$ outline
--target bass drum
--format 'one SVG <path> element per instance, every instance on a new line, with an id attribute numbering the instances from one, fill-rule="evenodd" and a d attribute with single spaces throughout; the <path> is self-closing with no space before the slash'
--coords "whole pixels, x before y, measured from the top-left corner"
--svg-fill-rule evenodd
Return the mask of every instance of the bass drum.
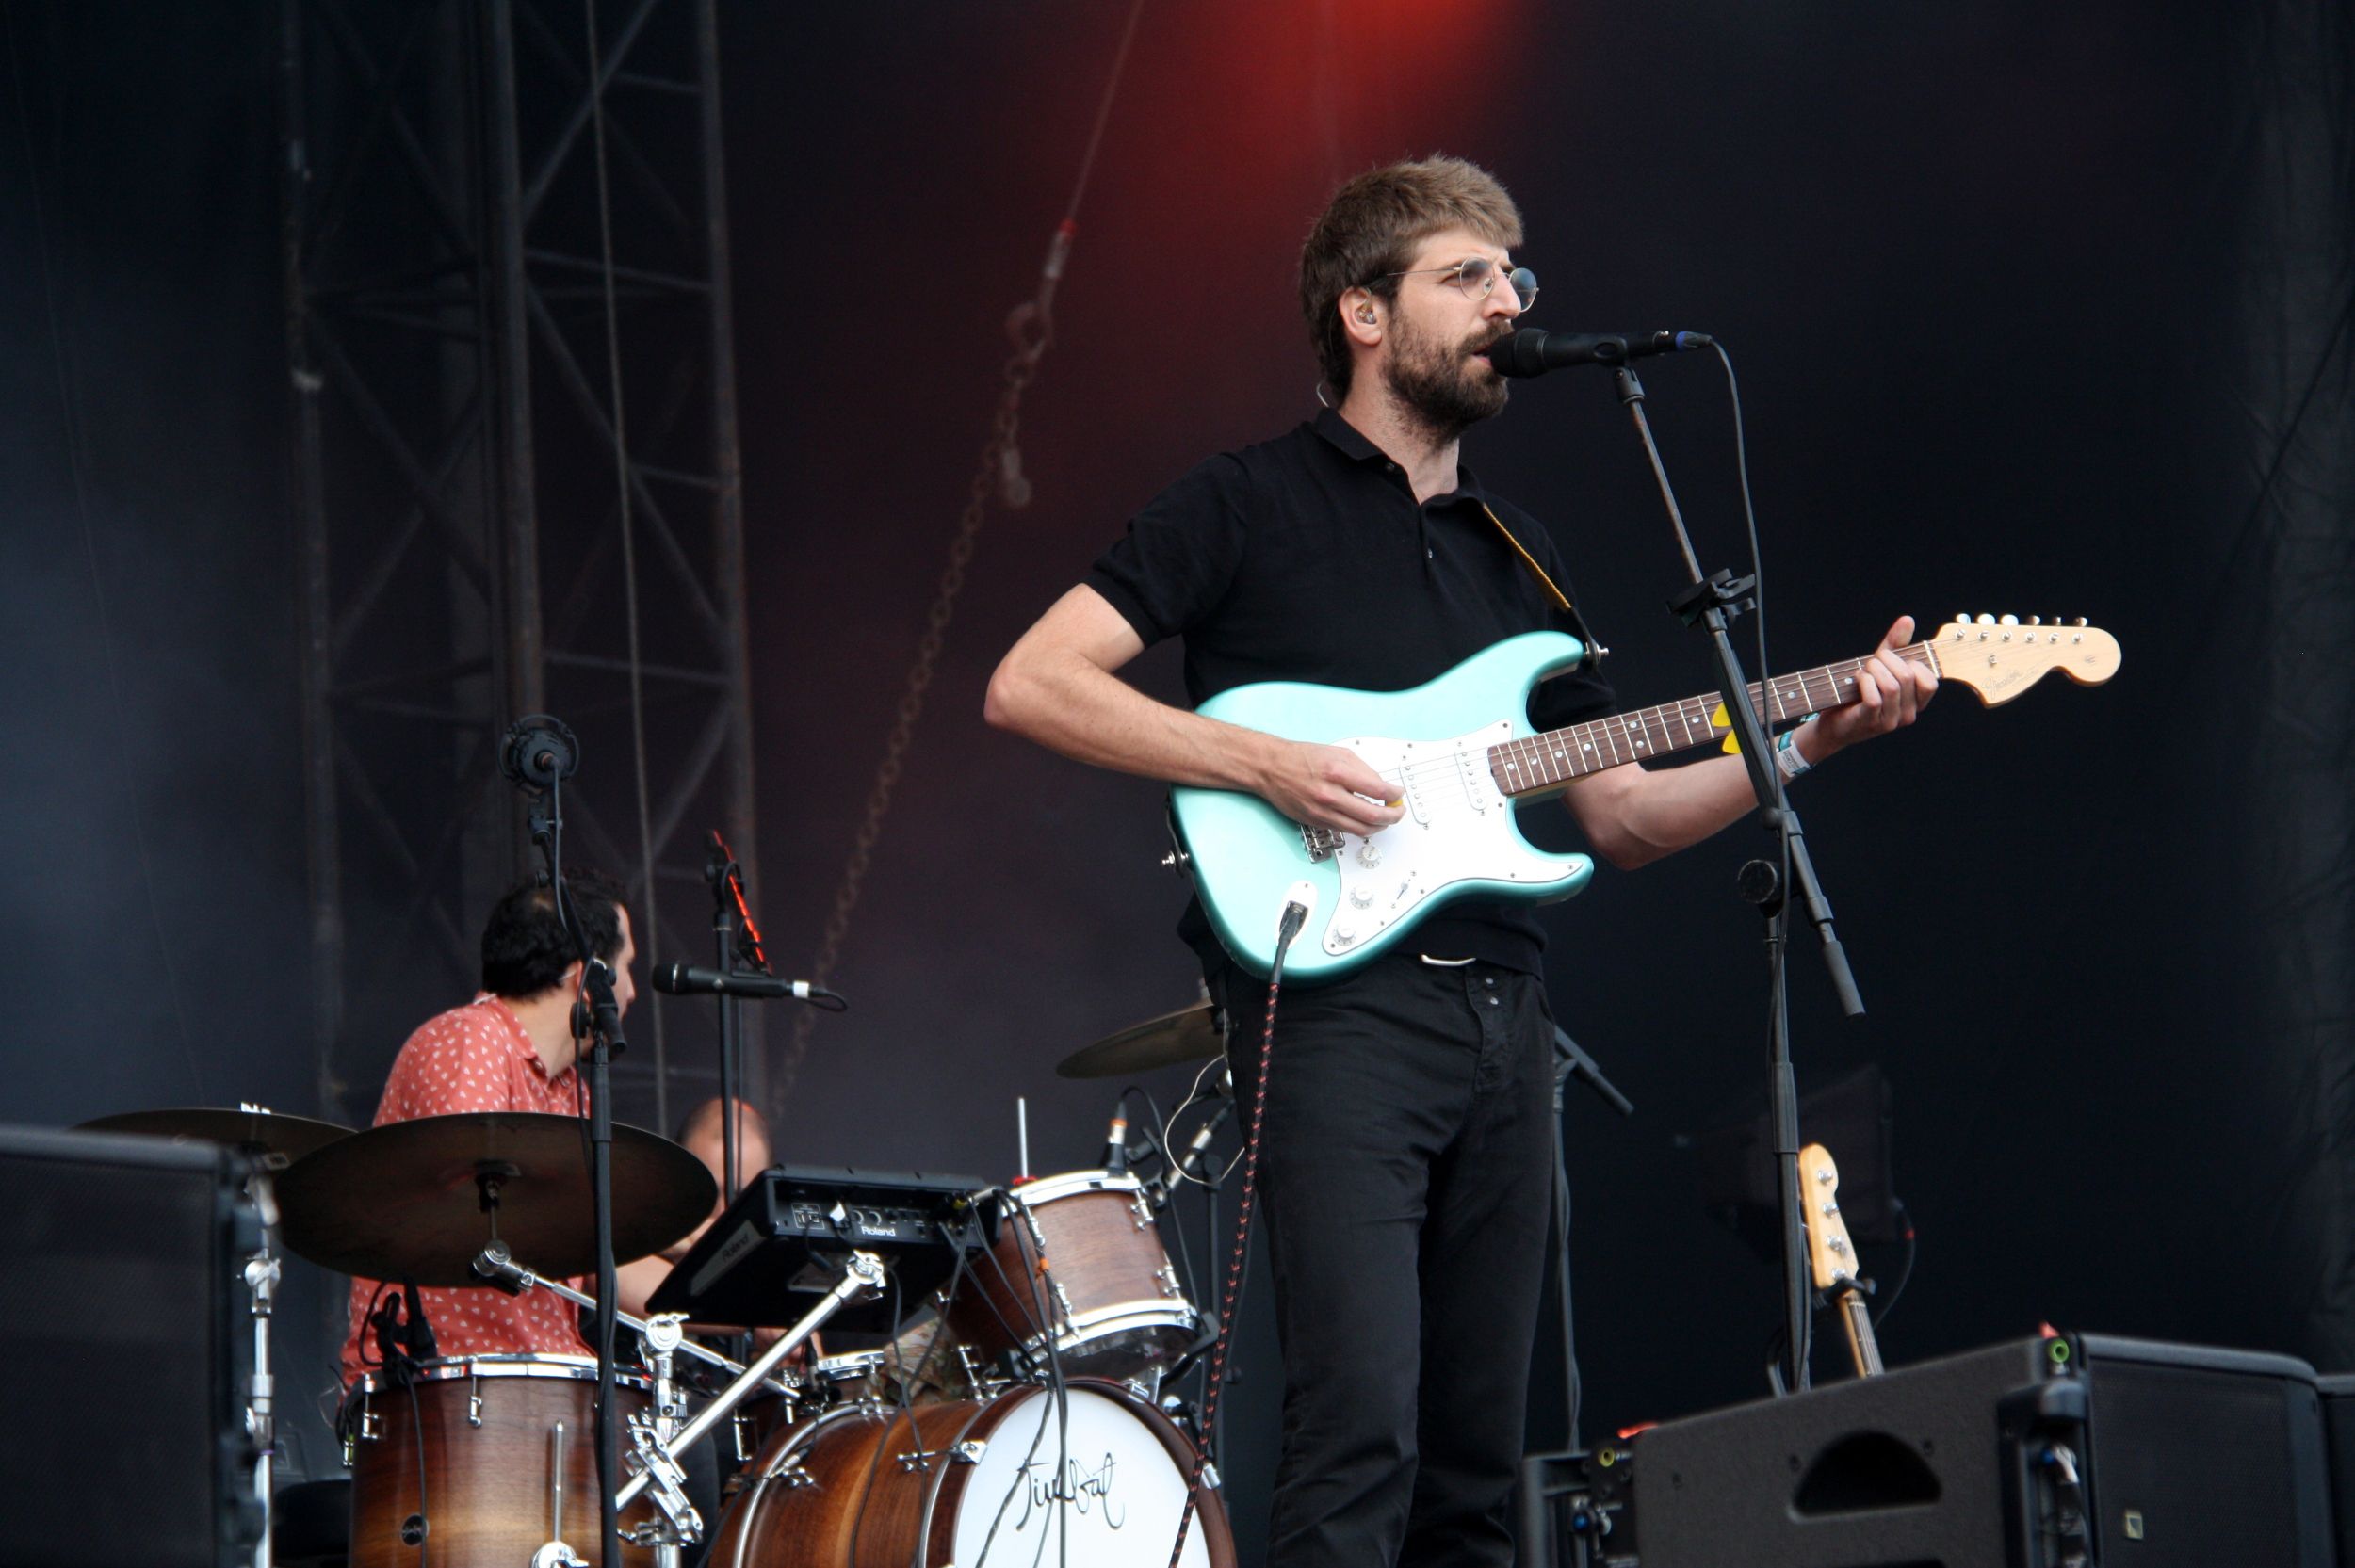
<path id="1" fill-rule="evenodd" d="M 957 1400 L 913 1408 L 853 1403 L 772 1437 L 752 1473 L 755 1480 L 729 1506 L 706 1564 L 713 1568 L 1027 1568 L 1058 1560 L 1059 1534 L 1067 1532 L 1067 1561 L 1092 1568 L 1166 1568 L 1174 1545 L 1196 1452 L 1179 1430 L 1123 1384 L 1072 1379 L 1064 1441 L 1051 1390 L 1020 1384 L 985 1400 Z M 1232 1536 L 1218 1491 L 1198 1488 L 1181 1568 L 1235 1568 Z"/>

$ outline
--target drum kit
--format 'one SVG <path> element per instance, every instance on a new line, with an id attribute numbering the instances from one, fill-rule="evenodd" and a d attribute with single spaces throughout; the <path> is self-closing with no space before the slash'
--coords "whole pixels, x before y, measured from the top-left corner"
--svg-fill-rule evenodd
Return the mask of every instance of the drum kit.
<path id="1" fill-rule="evenodd" d="M 612 1408 L 626 1476 L 616 1475 L 622 1564 L 656 1568 L 700 1560 L 737 1568 L 979 1568 L 1051 1563 L 1160 1568 L 1182 1538 L 1185 1568 L 1233 1568 L 1234 1551 L 1215 1469 L 1204 1460 L 1190 1405 L 1163 1390 L 1196 1366 L 1216 1330 L 1188 1296 L 1160 1236 L 1155 1199 L 1170 1188 L 1110 1168 L 955 1191 L 960 1224 L 931 1222 L 921 1269 L 901 1211 L 878 1206 L 873 1185 L 828 1180 L 821 1168 L 785 1167 L 755 1179 L 708 1228 L 652 1302 L 725 1299 L 738 1310 L 714 1330 L 690 1310 L 614 1315 L 637 1346 L 618 1358 Z M 582 1123 L 564 1116 L 499 1111 L 436 1116 L 361 1131 L 244 1106 L 138 1111 L 85 1123 L 88 1129 L 216 1141 L 243 1153 L 264 1243 L 242 1266 L 255 1344 L 246 1420 L 267 1516 L 276 1414 L 268 1333 L 285 1253 L 365 1280 L 556 1295 L 585 1309 L 596 1303 L 565 1282 L 595 1269 Z M 350 1480 L 351 1568 L 578 1568 L 602 1561 L 595 1431 L 597 1363 L 585 1353 L 440 1355 L 366 1371 L 348 1390 L 336 1423 Z M 675 1244 L 714 1212 L 717 1188 L 702 1159 L 660 1136 L 617 1123 L 612 1146 L 613 1255 L 626 1261 Z M 1081 1049 L 1059 1065 L 1064 1076 L 1107 1076 L 1215 1055 L 1223 1044 L 1205 1006 L 1154 1019 Z M 747 1312 L 744 1294 L 695 1293 L 763 1246 L 794 1272 Z M 816 1333 L 830 1321 L 880 1327 L 879 1345 L 821 1354 Z M 690 1464 L 720 1472 L 716 1518 L 690 1500 Z M 779 1217 L 788 1208 L 834 1238 L 826 1244 Z M 266 1528 L 256 1568 L 271 1568 Z"/>

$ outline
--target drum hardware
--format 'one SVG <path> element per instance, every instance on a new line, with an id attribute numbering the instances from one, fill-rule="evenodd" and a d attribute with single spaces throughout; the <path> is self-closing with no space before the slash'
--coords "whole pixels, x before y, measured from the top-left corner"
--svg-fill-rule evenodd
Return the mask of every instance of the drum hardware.
<path id="1" fill-rule="evenodd" d="M 588 1568 L 586 1564 L 563 1540 L 563 1506 L 564 1481 L 569 1455 L 566 1424 L 560 1420 L 551 1427 L 551 1521 L 550 1541 L 533 1552 L 530 1568 Z"/>
<path id="2" fill-rule="evenodd" d="M 514 1261 L 506 1243 L 494 1241 L 483 1248 L 470 1267 L 476 1285 L 487 1284 L 517 1297 L 536 1289 L 544 1289 L 582 1309 L 595 1311 L 594 1298 Z M 683 1334 L 675 1349 L 734 1377 L 744 1370 L 743 1366 Z M 656 1318 L 642 1319 L 616 1309 L 616 1323 L 644 1338 Z M 786 1380 L 769 1379 L 769 1388 L 788 1398 L 798 1398 L 798 1391 Z"/>
<path id="3" fill-rule="evenodd" d="M 962 1440 L 942 1450 L 927 1450 L 920 1448 L 898 1456 L 898 1462 L 903 1473 L 931 1470 L 933 1460 L 943 1459 L 970 1465 L 979 1463 L 986 1452 L 988 1444 L 976 1440 Z"/>
<path id="4" fill-rule="evenodd" d="M 634 1413 L 626 1434 L 641 1475 L 646 1476 L 662 1521 L 645 1521 L 630 1533 L 634 1543 L 654 1547 L 658 1568 L 678 1568 L 681 1547 L 702 1540 L 705 1522 L 685 1493 L 685 1470 L 673 1452 L 672 1440 L 684 1423 L 684 1395 L 674 1379 L 674 1354 L 685 1344 L 684 1319 L 676 1315 L 655 1315 L 640 1332 L 642 1346 L 650 1364 L 654 1382 L 654 1408 L 651 1416 Z"/>
<path id="5" fill-rule="evenodd" d="M 669 1438 L 667 1447 L 671 1456 L 689 1447 L 731 1413 L 748 1393 L 760 1384 L 796 1350 L 848 1303 L 882 1295 L 887 1280 L 883 1262 L 870 1252 L 853 1252 L 843 1265 L 842 1278 L 795 1324 Z M 651 1470 L 641 1469 L 617 1493 L 616 1507 L 625 1508 L 650 1485 Z"/>

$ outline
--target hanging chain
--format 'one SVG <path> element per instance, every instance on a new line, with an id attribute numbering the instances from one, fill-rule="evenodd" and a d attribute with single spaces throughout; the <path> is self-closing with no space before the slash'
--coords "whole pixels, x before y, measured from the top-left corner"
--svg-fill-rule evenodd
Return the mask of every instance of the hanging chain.
<path id="1" fill-rule="evenodd" d="M 1067 206 L 1050 242 L 1034 298 L 1017 304 L 1007 316 L 1006 331 L 1015 347 L 1003 368 L 1003 387 L 988 441 L 984 443 L 900 702 L 810 973 L 814 984 L 827 985 L 837 963 L 929 688 L 993 493 L 1009 510 L 1029 505 L 1031 488 L 1022 471 L 1017 440 L 1021 399 L 1053 337 L 1053 302 L 1077 230 L 1078 218 L 1145 8 L 1145 0 L 1133 0 Z M 781 1100 L 790 1091 L 820 1016 L 815 1010 L 801 1010 L 772 1092 Z"/>
<path id="2" fill-rule="evenodd" d="M 907 675 L 882 760 L 871 784 L 809 978 L 818 986 L 831 981 L 913 738 L 994 491 L 1010 509 L 1028 504 L 1030 487 L 1020 471 L 1017 441 L 1021 400 L 1052 337 L 1051 300 L 1075 228 L 1068 219 L 1057 231 L 1038 297 L 1016 307 L 1007 325 L 1017 346 L 1004 364 L 1002 391 L 989 437 L 982 449 L 943 572 L 938 579 L 917 655 Z M 799 1010 L 774 1091 L 780 1098 L 790 1092 L 820 1014 L 815 1009 Z"/>

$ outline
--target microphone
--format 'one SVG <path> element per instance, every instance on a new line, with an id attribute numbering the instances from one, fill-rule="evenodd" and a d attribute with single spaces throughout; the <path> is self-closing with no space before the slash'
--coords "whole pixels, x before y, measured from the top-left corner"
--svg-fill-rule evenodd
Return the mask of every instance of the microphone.
<path id="1" fill-rule="evenodd" d="M 1119 1174 L 1126 1172 L 1129 1161 L 1126 1134 L 1129 1122 L 1125 1113 L 1126 1100 L 1124 1095 L 1115 1105 L 1115 1109 L 1110 1121 L 1102 1167 L 1111 1174 Z"/>
<path id="2" fill-rule="evenodd" d="M 523 717 L 509 727 L 503 741 L 500 759 L 501 772 L 517 787 L 532 791 L 544 790 L 576 773 L 578 758 L 578 742 L 567 726 L 550 715 L 537 714 Z"/>
<path id="3" fill-rule="evenodd" d="M 804 1000 L 840 999 L 837 994 L 812 982 L 756 974 L 735 974 L 676 962 L 655 966 L 650 977 L 655 990 L 672 994 L 718 994 L 757 999 L 795 998 Z"/>
<path id="4" fill-rule="evenodd" d="M 1161 1172 L 1149 1186 L 1151 1206 L 1157 1210 L 1166 1205 L 1179 1180 L 1195 1170 L 1219 1128 L 1233 1112 L 1235 1103 L 1230 1099 L 1222 1103 L 1216 1114 L 1203 1123 L 1179 1157 Z"/>
<path id="5" fill-rule="evenodd" d="M 1667 331 L 1632 335 L 1550 332 L 1538 328 L 1523 328 L 1489 347 L 1485 355 L 1501 375 L 1510 378 L 1534 377 L 1551 370 L 1584 364 L 1617 364 L 1635 358 L 1713 347 L 1714 339 L 1703 333 Z"/>

